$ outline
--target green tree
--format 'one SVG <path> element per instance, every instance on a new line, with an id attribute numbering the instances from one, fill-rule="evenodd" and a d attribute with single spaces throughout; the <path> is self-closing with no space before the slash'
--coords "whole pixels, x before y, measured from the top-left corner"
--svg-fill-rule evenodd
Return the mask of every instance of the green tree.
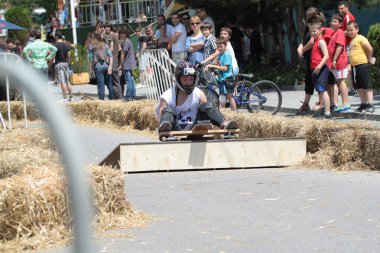
<path id="1" fill-rule="evenodd" d="M 31 13 L 29 9 L 21 6 L 15 6 L 8 9 L 5 15 L 5 19 L 10 22 L 18 25 L 25 28 L 26 30 L 9 30 L 8 29 L 9 37 L 14 38 L 20 40 L 23 45 L 27 40 L 28 38 L 28 29 L 30 29 L 32 24 L 31 18 Z"/>
<path id="2" fill-rule="evenodd" d="M 370 26 L 368 34 L 368 39 L 373 49 L 374 54 L 372 55 L 377 59 L 375 64 L 372 69 L 372 80 L 375 88 L 379 89 L 380 87 L 380 23 L 377 23 Z"/>

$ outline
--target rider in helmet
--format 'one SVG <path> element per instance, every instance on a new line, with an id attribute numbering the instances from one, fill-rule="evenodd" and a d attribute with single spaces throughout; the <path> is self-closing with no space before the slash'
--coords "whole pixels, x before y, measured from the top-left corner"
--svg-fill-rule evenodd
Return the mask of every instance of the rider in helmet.
<path id="1" fill-rule="evenodd" d="M 175 71 L 176 85 L 164 92 L 161 96 L 156 109 L 157 119 L 159 123 L 158 132 L 164 132 L 174 130 L 191 130 L 196 122 L 208 120 L 213 124 L 225 129 L 237 129 L 238 127 L 237 122 L 233 120 L 229 121 L 225 121 L 224 117 L 216 107 L 212 103 L 208 102 L 206 96 L 203 91 L 196 87 L 197 81 L 197 76 L 193 67 L 188 61 L 180 61 L 177 65 Z"/>

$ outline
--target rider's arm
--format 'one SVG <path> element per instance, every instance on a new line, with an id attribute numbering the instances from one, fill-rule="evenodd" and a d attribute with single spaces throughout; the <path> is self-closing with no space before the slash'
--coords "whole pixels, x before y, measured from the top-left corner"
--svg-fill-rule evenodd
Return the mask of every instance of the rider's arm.
<path id="1" fill-rule="evenodd" d="M 162 98 L 160 98 L 159 108 L 158 109 L 158 113 L 157 118 L 159 124 L 160 122 L 160 121 L 162 110 L 168 106 L 167 101 Z"/>
<path id="2" fill-rule="evenodd" d="M 206 103 L 207 102 L 207 98 L 204 92 L 201 90 L 199 101 L 199 104 Z"/>

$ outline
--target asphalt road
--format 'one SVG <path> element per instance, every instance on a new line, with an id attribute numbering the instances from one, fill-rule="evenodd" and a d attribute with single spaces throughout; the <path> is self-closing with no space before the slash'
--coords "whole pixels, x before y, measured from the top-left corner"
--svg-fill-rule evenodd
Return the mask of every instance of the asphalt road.
<path id="1" fill-rule="evenodd" d="M 324 170 L 310 170 L 303 168 L 260 168 L 262 169 L 202 171 L 134 174 L 126 174 L 127 182 L 126 194 L 128 199 L 136 208 L 154 219 L 143 227 L 124 230 L 111 231 L 111 233 L 129 235 L 125 238 L 111 237 L 94 238 L 94 252 L 219 252 L 380 252 L 380 218 L 378 210 L 380 209 L 380 173 L 371 171 L 357 171 L 343 172 Z M 81 131 L 83 140 L 93 159 L 99 161 L 103 154 L 108 154 L 119 142 L 144 141 L 152 141 L 148 138 L 138 137 L 85 126 Z M 70 248 L 41 251 L 47 253 L 70 252 Z"/>

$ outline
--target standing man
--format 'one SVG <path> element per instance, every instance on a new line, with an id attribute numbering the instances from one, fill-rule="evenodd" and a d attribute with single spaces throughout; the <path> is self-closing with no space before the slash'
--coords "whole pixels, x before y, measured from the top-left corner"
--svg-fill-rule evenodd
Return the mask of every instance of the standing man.
<path id="1" fill-rule="evenodd" d="M 129 38 L 129 33 L 124 29 L 120 31 L 120 36 L 121 36 L 126 39 L 123 41 L 121 49 L 122 48 L 119 66 L 119 70 L 122 70 L 123 72 L 126 83 L 126 99 L 128 100 L 132 100 L 136 95 L 135 81 L 132 72 L 136 67 L 135 53 L 133 47 L 132 43 Z"/>
<path id="2" fill-rule="evenodd" d="M 68 64 L 70 56 L 70 46 L 63 40 L 63 36 L 61 31 L 57 31 L 55 35 L 56 35 L 56 43 L 53 45 L 58 49 L 55 58 L 55 69 L 56 79 L 59 84 L 60 84 L 63 96 L 63 101 L 71 101 L 73 97 L 72 94 L 72 89 L 71 85 L 69 81 L 68 68 Z M 67 90 L 69 93 L 69 99 L 67 99 Z"/>
<path id="3" fill-rule="evenodd" d="M 113 27 L 111 23 L 107 22 L 105 26 L 105 34 L 106 34 L 105 38 L 107 38 L 107 43 L 113 55 L 113 61 L 111 78 L 112 80 L 112 84 L 114 91 L 115 99 L 121 99 L 122 97 L 122 93 L 120 81 L 120 77 L 118 68 L 119 64 L 118 60 L 120 48 L 120 45 L 118 33 L 117 33 L 113 31 Z"/>
<path id="4" fill-rule="evenodd" d="M 172 17 L 172 21 L 174 26 L 173 33 L 171 37 L 172 51 L 172 58 L 175 63 L 177 63 L 187 58 L 186 43 L 187 34 L 185 26 L 180 22 L 180 18 L 178 14 L 173 14 Z"/>
<path id="5" fill-rule="evenodd" d="M 54 46 L 41 40 L 41 32 L 36 30 L 35 34 L 36 36 L 34 41 L 29 44 L 24 48 L 23 52 L 27 61 L 32 64 L 33 67 L 41 72 L 46 80 L 46 84 L 48 80 L 48 61 L 52 60 L 57 52 L 57 48 Z"/>
<path id="6" fill-rule="evenodd" d="M 348 35 L 347 30 L 347 26 L 349 22 L 354 21 L 355 21 L 355 17 L 349 11 L 349 2 L 347 1 L 340 1 L 338 4 L 338 8 L 339 12 L 343 17 L 344 19 L 341 28 L 343 31 L 346 37 L 346 44 L 345 46 L 347 55 L 349 55 L 349 46 L 351 39 Z M 355 91 L 353 86 L 353 82 L 351 76 L 351 65 L 348 65 L 347 69 L 348 71 L 348 78 L 349 90 L 348 94 L 351 96 L 355 94 Z"/>
<path id="7" fill-rule="evenodd" d="M 209 15 L 207 6 L 202 5 L 204 6 L 199 6 L 197 9 L 197 16 L 202 20 L 202 24 L 203 22 L 207 22 L 212 25 L 212 28 L 213 36 L 215 36 L 215 24 L 213 20 Z"/>

